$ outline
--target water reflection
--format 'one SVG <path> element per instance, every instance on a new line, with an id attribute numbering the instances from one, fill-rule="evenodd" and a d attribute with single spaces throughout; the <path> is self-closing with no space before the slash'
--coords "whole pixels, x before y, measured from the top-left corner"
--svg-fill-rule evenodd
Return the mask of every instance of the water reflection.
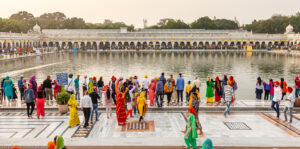
<path id="1" fill-rule="evenodd" d="M 300 72 L 300 58 L 296 56 L 270 53 L 258 52 L 252 54 L 241 52 L 152 52 L 97 52 L 78 52 L 74 53 L 54 54 L 34 57 L 30 57 L 8 61 L 0 61 L 0 72 L 2 77 L 7 74 L 11 75 L 15 83 L 20 74 L 24 74 L 26 79 L 33 75 L 37 75 L 37 81 L 41 82 L 45 79 L 47 75 L 51 75 L 53 79 L 56 73 L 61 72 L 71 72 L 71 73 L 98 77 L 103 76 L 106 83 L 112 75 L 127 77 L 137 74 L 142 82 L 142 78 L 146 73 L 151 78 L 158 77 L 162 71 L 168 76 L 172 73 L 176 78 L 178 73 L 182 72 L 186 81 L 193 80 L 196 75 L 204 82 L 207 76 L 214 78 L 219 75 L 222 79 L 223 74 L 232 75 L 237 79 L 239 89 L 237 94 L 240 99 L 254 99 L 255 82 L 258 75 L 267 81 L 269 78 L 278 79 L 283 76 L 289 83 L 293 83 L 293 77 Z M 205 82 L 201 89 L 201 97 L 205 97 Z M 25 69 L 21 72 L 17 72 L 17 70 Z M 28 68 L 39 67 L 36 69 L 28 69 Z M 49 66 L 49 64 L 54 64 Z"/>

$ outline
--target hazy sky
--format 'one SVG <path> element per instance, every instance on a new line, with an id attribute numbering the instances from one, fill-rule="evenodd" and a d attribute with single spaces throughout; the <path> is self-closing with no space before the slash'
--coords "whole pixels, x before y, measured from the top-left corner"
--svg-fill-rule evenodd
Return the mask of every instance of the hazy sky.
<path id="1" fill-rule="evenodd" d="M 270 17 L 274 14 L 294 15 L 296 13 L 300 11 L 300 0 L 1 0 L 0 9 L 0 17 L 7 18 L 13 13 L 23 10 L 33 13 L 35 17 L 47 12 L 54 12 L 59 11 L 65 13 L 69 17 L 79 17 L 83 18 L 88 22 L 103 22 L 104 19 L 110 19 L 114 21 L 122 21 L 128 24 L 132 24 L 138 27 L 143 27 L 143 18 L 148 19 L 148 26 L 157 23 L 162 18 L 170 18 L 181 19 L 189 23 L 198 18 L 204 16 L 232 19 L 236 17 L 240 24 L 250 23 L 253 19 L 265 19 Z"/>

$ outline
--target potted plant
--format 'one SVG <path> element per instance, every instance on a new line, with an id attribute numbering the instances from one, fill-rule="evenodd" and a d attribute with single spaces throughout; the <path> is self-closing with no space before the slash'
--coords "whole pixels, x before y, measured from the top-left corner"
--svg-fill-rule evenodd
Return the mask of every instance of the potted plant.
<path id="1" fill-rule="evenodd" d="M 63 92 L 57 93 L 56 97 L 56 101 L 58 105 L 58 107 L 59 113 L 64 114 L 68 112 L 68 102 L 70 98 L 70 94 L 65 91 L 61 91 Z"/>

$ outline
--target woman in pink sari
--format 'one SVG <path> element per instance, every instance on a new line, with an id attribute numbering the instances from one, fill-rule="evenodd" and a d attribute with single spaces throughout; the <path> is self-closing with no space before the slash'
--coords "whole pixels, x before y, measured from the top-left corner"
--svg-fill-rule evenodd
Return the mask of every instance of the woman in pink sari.
<path id="1" fill-rule="evenodd" d="M 156 84 L 154 79 L 152 79 L 150 84 L 149 87 L 149 93 L 148 97 L 150 100 L 150 106 L 153 106 L 155 95 Z"/>
<path id="2" fill-rule="evenodd" d="M 56 100 L 56 94 L 60 92 L 61 92 L 61 86 L 58 85 L 56 80 L 54 80 L 54 97 Z"/>

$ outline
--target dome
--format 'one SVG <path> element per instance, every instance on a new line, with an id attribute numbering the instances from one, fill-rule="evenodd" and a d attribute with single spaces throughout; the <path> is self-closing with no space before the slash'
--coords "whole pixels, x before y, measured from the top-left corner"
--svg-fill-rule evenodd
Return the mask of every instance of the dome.
<path id="1" fill-rule="evenodd" d="M 41 29 L 39 25 L 37 24 L 33 27 L 33 31 L 36 32 L 40 32 Z"/>
<path id="2" fill-rule="evenodd" d="M 293 27 L 290 23 L 286 28 L 286 33 L 293 33 Z"/>

